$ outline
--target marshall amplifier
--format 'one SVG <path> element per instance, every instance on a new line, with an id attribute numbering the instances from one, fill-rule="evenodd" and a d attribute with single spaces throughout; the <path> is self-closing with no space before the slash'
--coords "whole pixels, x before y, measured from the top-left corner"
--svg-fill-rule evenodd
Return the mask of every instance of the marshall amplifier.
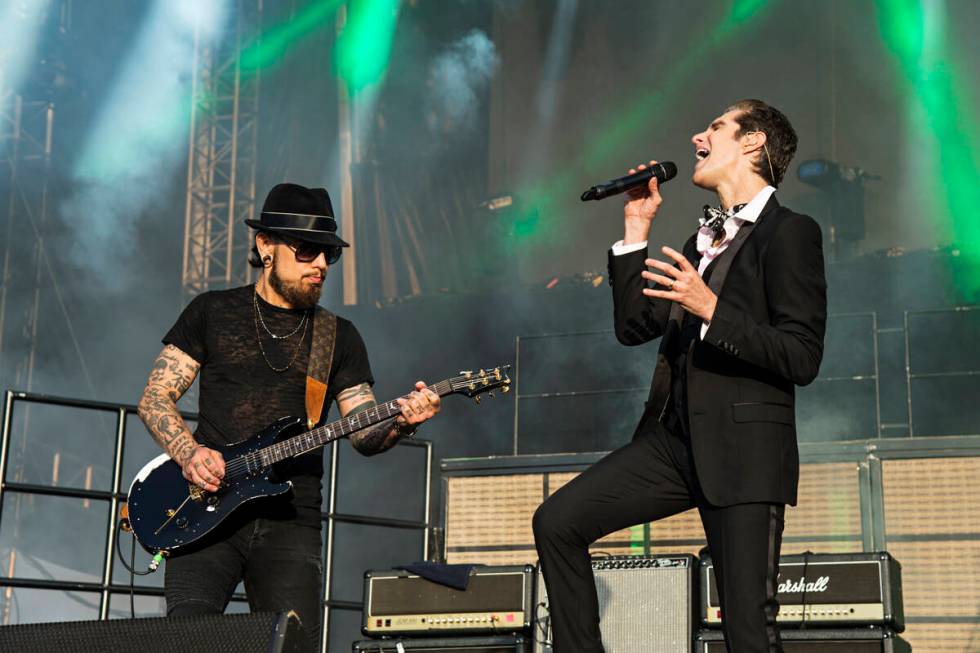
<path id="1" fill-rule="evenodd" d="M 784 653 L 911 653 L 911 646 L 888 628 L 867 627 L 859 629 L 824 629 L 780 630 Z M 720 631 L 701 630 L 695 642 L 695 653 L 727 653 L 723 635 Z"/>
<path id="2" fill-rule="evenodd" d="M 896 632 L 904 631 L 904 620 L 901 585 L 901 568 L 898 562 L 886 552 L 847 554 L 803 554 L 780 557 L 777 596 L 780 606 L 777 619 L 783 629 L 809 625 L 843 626 L 848 625 L 887 625 Z M 701 559 L 700 577 L 701 597 L 701 623 L 706 626 L 719 626 L 722 619 L 715 582 L 713 565 L 709 556 Z"/>
<path id="3" fill-rule="evenodd" d="M 364 640 L 353 643 L 352 653 L 402 653 L 406 651 L 415 651 L 419 653 L 529 653 L 530 649 L 529 640 L 521 635 L 507 635 L 494 637 L 476 636 L 453 638 L 422 638 L 375 640 Z"/>
<path id="4" fill-rule="evenodd" d="M 605 653 L 689 653 L 695 632 L 697 606 L 695 577 L 698 559 L 691 555 L 664 554 L 657 556 L 625 556 L 595 557 L 592 561 L 600 612 L 600 628 Z M 535 604 L 534 653 L 552 653 L 548 598 L 542 574 L 538 573 Z"/>
<path id="5" fill-rule="evenodd" d="M 362 632 L 368 636 L 411 635 L 417 636 L 429 633 L 512 633 L 529 631 L 531 624 L 534 567 L 526 566 L 481 566 L 474 570 L 465 591 L 441 585 L 404 571 L 369 571 L 365 573 L 364 600 Z"/>

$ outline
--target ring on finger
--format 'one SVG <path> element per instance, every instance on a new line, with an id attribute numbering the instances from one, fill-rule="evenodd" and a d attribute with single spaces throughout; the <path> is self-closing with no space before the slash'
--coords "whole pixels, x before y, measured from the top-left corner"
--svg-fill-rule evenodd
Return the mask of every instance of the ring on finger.
<path id="1" fill-rule="evenodd" d="M 675 283 L 675 280 L 671 279 L 667 287 L 669 291 L 672 291 L 674 287 Z"/>

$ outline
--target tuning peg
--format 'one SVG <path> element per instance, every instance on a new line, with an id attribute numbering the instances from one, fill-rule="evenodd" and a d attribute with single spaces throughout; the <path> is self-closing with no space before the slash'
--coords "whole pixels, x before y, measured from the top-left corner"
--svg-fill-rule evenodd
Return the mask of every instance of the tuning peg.
<path id="1" fill-rule="evenodd" d="M 501 391 L 504 393 L 509 393 L 511 388 L 509 384 L 505 384 L 507 385 L 503 385 Z"/>
<path id="2" fill-rule="evenodd" d="M 488 394 L 490 398 L 494 398 L 494 393 L 492 391 L 488 393 Z"/>
<path id="3" fill-rule="evenodd" d="M 460 375 L 461 375 L 468 379 L 472 376 L 473 372 L 470 370 L 464 370 L 460 371 Z"/>
<path id="4" fill-rule="evenodd" d="M 481 402 L 482 397 L 480 395 L 476 395 L 474 398 L 474 401 L 478 404 L 482 403 Z"/>

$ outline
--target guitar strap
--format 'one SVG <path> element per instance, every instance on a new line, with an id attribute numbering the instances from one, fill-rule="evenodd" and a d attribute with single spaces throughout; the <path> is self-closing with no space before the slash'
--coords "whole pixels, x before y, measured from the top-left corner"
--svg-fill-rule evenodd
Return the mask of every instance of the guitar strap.
<path id="1" fill-rule="evenodd" d="M 317 305 L 314 312 L 312 341 L 306 383 L 305 403 L 309 430 L 313 429 L 320 420 L 323 413 L 323 406 L 327 394 L 329 374 L 332 364 L 336 340 L 337 326 L 337 316 Z"/>

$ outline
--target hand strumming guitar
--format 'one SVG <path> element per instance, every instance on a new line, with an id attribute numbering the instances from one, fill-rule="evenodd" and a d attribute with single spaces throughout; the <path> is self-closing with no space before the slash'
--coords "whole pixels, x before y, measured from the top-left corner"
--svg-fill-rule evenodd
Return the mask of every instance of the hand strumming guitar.
<path id="1" fill-rule="evenodd" d="M 180 465 L 184 478 L 198 486 L 210 492 L 217 492 L 225 474 L 225 463 L 222 455 L 217 451 L 201 445 L 197 446 L 175 461 Z"/>

